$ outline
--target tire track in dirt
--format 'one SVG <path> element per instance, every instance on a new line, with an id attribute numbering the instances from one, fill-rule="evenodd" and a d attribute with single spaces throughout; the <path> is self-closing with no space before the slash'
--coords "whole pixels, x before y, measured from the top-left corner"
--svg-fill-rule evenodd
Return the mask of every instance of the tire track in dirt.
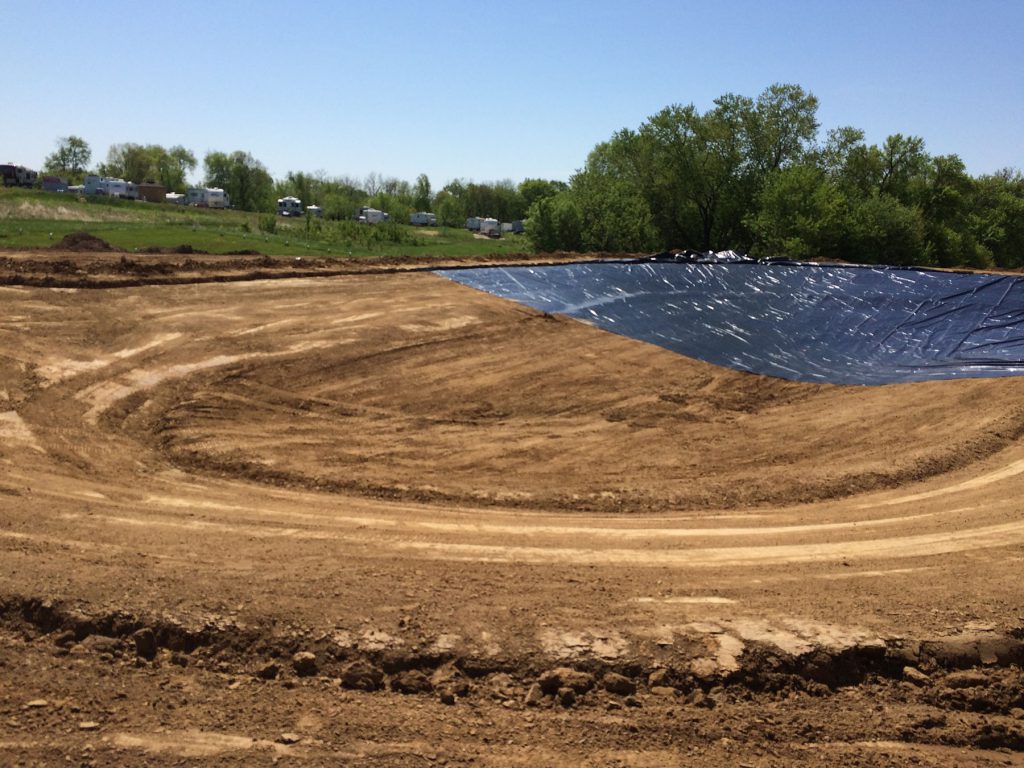
<path id="1" fill-rule="evenodd" d="M 850 574 L 833 573 L 835 565 L 856 561 L 860 572 L 897 583 L 916 578 L 935 558 L 959 558 L 945 589 L 961 589 L 965 559 L 1024 548 L 1024 522 L 1015 501 L 1024 485 L 1024 465 L 1011 439 L 1001 452 L 987 448 L 965 458 L 966 469 L 926 475 L 912 488 L 886 490 L 884 471 L 905 452 L 926 468 L 959 445 L 1004 445 L 989 434 L 1012 430 L 1011 407 L 1021 393 L 1019 381 L 953 382 L 919 387 L 833 388 L 795 385 L 720 370 L 570 323 L 555 321 L 422 274 L 113 292 L 109 306 L 95 305 L 95 294 L 16 291 L 17 316 L 44 314 L 65 331 L 24 348 L 25 361 L 5 372 L 0 388 L 22 393 L 16 408 L 5 413 L 7 483 L 21 495 L 3 539 L 13 545 L 34 541 L 55 548 L 109 547 L 115 574 L 133 550 L 169 564 L 189 562 L 184 552 L 194 545 L 196 562 L 215 563 L 218 549 L 294 589 L 293 558 L 336 574 L 339 561 L 380 562 L 381 572 L 414 572 L 425 563 L 527 568 L 521 592 L 556 590 L 567 568 L 636 574 L 637 584 L 618 588 L 624 619 L 637 610 L 711 610 L 729 615 L 749 602 L 745 592 L 767 577 L 780 587 L 774 610 L 789 611 L 788 596 L 807 584 L 835 584 L 835 595 Z M 290 488 L 201 470 L 206 459 L 237 457 L 277 473 L 296 461 L 310 475 L 310 488 Z M 713 583 L 700 575 L 696 595 L 659 595 L 649 580 L 660 574 L 715 571 L 730 595 L 699 594 Z M 366 477 L 410 498 L 377 498 L 315 489 L 335 477 Z M 566 483 L 617 512 L 565 511 L 545 502 Z M 749 503 L 715 506 L 723 498 L 743 500 L 745 483 L 768 489 Z M 184 573 L 173 576 L 166 589 L 189 595 Z M 185 446 L 196 459 L 183 472 L 174 452 Z M 430 489 L 451 490 L 442 502 L 417 502 Z M 66 354 L 66 337 L 83 339 L 74 360 Z M 640 492 L 664 495 L 652 512 Z M 501 503 L 503 494 L 527 501 L 513 509 Z M 813 569 L 788 581 L 790 565 Z M 139 319 L 129 330 L 120 320 L 128 311 Z M 604 597 L 579 598 L 593 611 Z"/>

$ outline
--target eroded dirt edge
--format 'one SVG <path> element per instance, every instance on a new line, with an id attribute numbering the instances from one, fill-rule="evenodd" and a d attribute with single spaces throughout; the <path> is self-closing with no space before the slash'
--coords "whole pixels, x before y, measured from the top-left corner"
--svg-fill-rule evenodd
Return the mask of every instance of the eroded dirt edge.
<path id="1" fill-rule="evenodd" d="M 90 613 L 87 609 L 48 599 L 6 593 L 0 596 L 0 628 L 29 640 L 53 643 L 55 655 L 97 655 L 100 661 L 140 667 L 171 664 L 211 669 L 268 681 L 320 676 L 337 681 L 342 688 L 435 696 L 448 705 L 474 696 L 482 681 L 497 674 L 507 681 L 508 694 L 528 706 L 553 705 L 568 707 L 584 703 L 588 695 L 598 691 L 623 697 L 626 707 L 637 693 L 682 697 L 687 704 L 711 707 L 729 691 L 746 695 L 797 691 L 817 695 L 880 680 L 899 681 L 920 690 L 933 706 L 1016 716 L 1024 709 L 1024 626 L 1007 632 L 975 631 L 925 638 L 898 637 L 871 639 L 838 649 L 819 645 L 795 654 L 768 643 L 746 641 L 738 654 L 721 653 L 710 659 L 700 653 L 707 643 L 676 648 L 672 655 L 605 658 L 596 647 L 581 645 L 574 654 L 537 652 L 473 654 L 446 649 L 436 638 L 423 637 L 399 647 L 377 638 L 367 641 L 343 632 L 317 632 L 299 627 L 245 626 L 218 617 L 189 622 L 170 616 L 144 616 L 122 611 Z M 1024 733 L 1006 747 L 1024 750 Z"/>

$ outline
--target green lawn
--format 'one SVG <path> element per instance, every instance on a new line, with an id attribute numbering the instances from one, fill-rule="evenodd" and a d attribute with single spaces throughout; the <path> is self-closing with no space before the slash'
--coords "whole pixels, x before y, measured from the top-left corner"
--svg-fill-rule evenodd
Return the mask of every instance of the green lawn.
<path id="1" fill-rule="evenodd" d="M 98 198 L 80 198 L 63 194 L 16 189 L 0 189 L 0 248 L 49 247 L 70 232 L 85 231 L 127 252 L 151 247 L 172 248 L 185 245 L 214 254 L 250 250 L 269 255 L 364 256 L 478 256 L 530 252 L 529 243 L 523 235 L 506 235 L 499 240 L 481 239 L 464 230 L 451 228 L 421 228 L 398 224 L 362 225 L 350 221 L 298 220 L 239 211 L 186 208 L 173 205 Z"/>

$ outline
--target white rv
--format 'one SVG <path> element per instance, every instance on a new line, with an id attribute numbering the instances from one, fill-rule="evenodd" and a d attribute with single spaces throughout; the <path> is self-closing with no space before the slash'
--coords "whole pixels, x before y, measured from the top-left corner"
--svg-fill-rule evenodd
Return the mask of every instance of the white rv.
<path id="1" fill-rule="evenodd" d="M 302 216 L 304 212 L 301 199 L 291 196 L 281 198 L 277 200 L 277 214 L 286 217 L 293 217 Z"/>
<path id="2" fill-rule="evenodd" d="M 135 183 L 121 179 L 103 177 L 93 174 L 85 177 L 83 188 L 84 194 L 134 199 L 138 199 L 139 195 Z"/>
<path id="3" fill-rule="evenodd" d="M 278 200 L 278 216 L 301 216 L 303 212 L 302 209 L 302 201 L 297 198 L 287 197 L 289 198 L 282 198 Z"/>
<path id="4" fill-rule="evenodd" d="M 435 214 L 427 212 L 417 212 L 409 214 L 409 224 L 416 226 L 436 226 L 437 222 Z"/>
<path id="5" fill-rule="evenodd" d="M 493 238 L 501 238 L 501 224 L 497 219 L 491 218 L 482 218 L 480 221 L 479 230 L 480 234 L 486 235 Z"/>
<path id="6" fill-rule="evenodd" d="M 189 188 L 186 193 L 185 198 L 185 204 L 197 207 L 220 208 L 226 208 L 230 207 L 230 198 L 224 190 L 219 188 Z"/>
<path id="7" fill-rule="evenodd" d="M 210 208 L 230 208 L 230 200 L 229 196 L 223 189 L 217 188 L 206 188 L 206 205 Z"/>
<path id="8" fill-rule="evenodd" d="M 306 207 L 306 213 L 316 218 L 323 218 L 323 210 L 321 207 L 314 204 Z"/>
<path id="9" fill-rule="evenodd" d="M 359 209 L 357 220 L 362 223 L 374 224 L 389 221 L 390 217 L 388 213 L 369 207 L 364 207 Z"/>

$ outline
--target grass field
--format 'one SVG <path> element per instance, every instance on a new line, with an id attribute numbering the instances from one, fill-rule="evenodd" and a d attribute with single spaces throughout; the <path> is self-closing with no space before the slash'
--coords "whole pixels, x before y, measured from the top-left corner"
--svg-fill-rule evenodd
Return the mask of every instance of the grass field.
<path id="1" fill-rule="evenodd" d="M 419 228 L 401 224 L 363 225 L 350 221 L 292 219 L 240 211 L 191 208 L 127 200 L 84 197 L 19 189 L 0 189 L 0 248 L 38 248 L 51 246 L 69 233 L 84 230 L 127 252 L 151 248 L 173 248 L 184 245 L 211 253 L 254 251 L 270 255 L 365 256 L 390 256 L 405 255 L 450 257 L 529 252 L 529 243 L 523 235 L 506 235 L 498 240 L 480 238 L 460 228 Z"/>

